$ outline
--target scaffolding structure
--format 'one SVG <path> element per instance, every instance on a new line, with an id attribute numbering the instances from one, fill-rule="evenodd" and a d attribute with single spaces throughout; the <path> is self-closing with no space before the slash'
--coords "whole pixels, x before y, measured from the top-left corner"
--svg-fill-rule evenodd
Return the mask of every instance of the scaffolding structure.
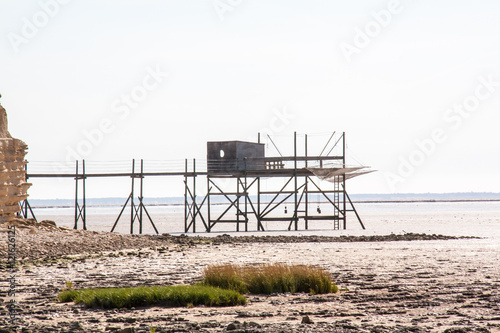
<path id="1" fill-rule="evenodd" d="M 235 231 L 249 231 L 249 224 L 253 221 L 258 231 L 265 231 L 264 223 L 285 222 L 288 230 L 299 230 L 302 221 L 304 230 L 309 230 L 311 221 L 330 221 L 334 230 L 347 229 L 347 212 L 354 212 L 357 219 L 363 229 L 364 225 L 346 190 L 346 179 L 365 173 L 364 167 L 346 167 L 346 152 L 345 132 L 341 135 L 327 154 L 323 153 L 333 137 L 332 135 L 319 156 L 308 156 L 308 148 L 307 135 L 305 135 L 304 154 L 299 155 L 297 149 L 297 134 L 294 132 L 294 151 L 292 156 L 259 157 L 237 157 L 238 152 L 233 152 L 230 159 L 225 159 L 226 153 L 222 150 L 219 158 L 208 150 L 206 181 L 207 192 L 198 203 L 196 195 L 196 179 L 199 175 L 195 168 L 195 161 L 193 161 L 193 172 L 188 177 L 188 165 L 186 161 L 185 192 L 185 232 L 196 232 L 198 219 L 203 225 L 204 231 L 211 232 L 217 224 L 233 224 Z M 269 178 L 281 180 L 282 186 L 262 189 L 262 181 Z M 341 145 L 341 154 L 329 156 L 330 152 L 338 145 Z M 327 205 L 320 205 L 312 199 L 318 195 Z M 252 152 L 252 143 L 244 143 L 245 152 Z M 228 187 L 234 189 L 227 191 L 220 185 L 221 180 Z M 219 143 L 220 147 L 227 147 L 230 142 Z M 318 204 L 316 209 L 311 208 L 311 204 Z M 328 181 L 321 184 L 318 179 Z M 259 134 L 258 144 L 261 142 Z M 217 212 L 213 209 L 218 206 Z"/>
<path id="2" fill-rule="evenodd" d="M 289 230 L 308 230 L 312 223 L 329 223 L 326 227 L 336 230 L 347 228 L 347 213 L 353 211 L 363 230 L 365 227 L 346 190 L 346 180 L 371 171 L 362 166 L 351 167 L 346 165 L 346 146 L 345 133 L 341 133 L 337 138 L 334 131 L 319 155 L 308 155 L 308 135 L 304 136 L 303 153 L 298 152 L 297 133 L 293 138 L 293 154 L 284 156 L 279 150 L 272 138 L 267 136 L 273 146 L 278 151 L 279 156 L 266 157 L 264 145 L 259 134 L 257 143 L 237 141 L 207 142 L 207 157 L 206 166 L 197 167 L 197 160 L 184 160 L 184 170 L 168 168 L 154 171 L 144 171 L 144 161 L 140 159 L 140 168 L 137 172 L 135 160 L 132 160 L 132 170 L 116 172 L 87 172 L 85 161 L 75 161 L 74 173 L 69 171 L 62 173 L 26 173 L 26 178 L 73 178 L 75 182 L 74 213 L 74 229 L 82 228 L 87 230 L 87 186 L 86 181 L 90 178 L 107 178 L 126 177 L 131 179 L 131 190 L 111 229 L 112 233 L 129 206 L 130 216 L 130 233 L 133 234 L 137 225 L 139 234 L 143 233 L 143 223 L 146 216 L 157 234 L 160 234 L 144 203 L 143 180 L 147 177 L 184 177 L 184 233 L 193 232 L 231 231 L 224 228 L 220 230 L 219 225 L 232 225 L 234 231 L 264 231 L 272 229 L 275 225 L 284 226 Z M 20 203 L 22 216 L 26 218 L 30 215 L 36 219 L 28 199 Z"/>

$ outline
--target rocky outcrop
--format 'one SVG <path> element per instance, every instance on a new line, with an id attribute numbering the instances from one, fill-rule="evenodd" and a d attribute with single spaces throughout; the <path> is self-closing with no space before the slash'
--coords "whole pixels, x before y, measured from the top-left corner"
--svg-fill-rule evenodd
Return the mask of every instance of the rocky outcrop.
<path id="1" fill-rule="evenodd" d="M 22 141 L 18 139 L 12 138 L 8 130 L 7 115 L 5 110 L 0 104 L 0 222 L 6 222 L 14 218 L 16 213 L 20 211 L 19 203 L 28 197 L 27 191 L 31 184 L 27 183 L 25 169 L 26 162 L 25 157 L 27 150 L 27 145 Z"/>

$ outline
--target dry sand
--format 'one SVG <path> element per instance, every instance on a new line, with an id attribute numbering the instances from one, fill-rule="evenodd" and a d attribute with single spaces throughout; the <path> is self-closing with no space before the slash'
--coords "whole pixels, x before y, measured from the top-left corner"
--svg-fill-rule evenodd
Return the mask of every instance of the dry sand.
<path id="1" fill-rule="evenodd" d="M 150 332 L 150 326 L 158 332 L 448 332 L 500 332 L 500 247 L 495 238 L 444 238 L 411 234 L 367 237 L 229 237 L 142 236 L 114 234 L 103 232 L 64 230 L 56 227 L 39 225 L 30 229 L 18 228 L 16 238 L 18 269 L 15 273 L 19 324 L 16 331 L 29 332 Z M 87 309 L 71 303 L 60 304 L 54 300 L 66 281 L 72 281 L 75 288 L 182 284 L 196 281 L 206 265 L 218 263 L 256 263 L 277 262 L 320 265 L 330 271 L 341 289 L 340 293 L 330 295 L 282 294 L 267 296 L 249 296 L 249 305 L 223 308 L 196 307 L 192 308 L 173 308 L 155 307 L 115 310 Z M 1 281 L 0 308 L 0 332 L 16 332 L 9 324 L 6 307 L 9 271 L 6 266 L 7 233 L 5 229 L 0 234 Z M 312 323 L 301 323 L 307 315 Z"/>

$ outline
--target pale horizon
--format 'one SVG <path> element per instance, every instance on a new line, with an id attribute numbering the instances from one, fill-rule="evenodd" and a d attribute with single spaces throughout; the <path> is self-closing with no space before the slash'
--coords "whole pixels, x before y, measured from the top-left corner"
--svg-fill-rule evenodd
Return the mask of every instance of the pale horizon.
<path id="1" fill-rule="evenodd" d="M 64 164 L 79 159 L 97 163 L 120 161 L 125 165 L 135 159 L 181 163 L 185 159 L 206 159 L 206 141 L 256 141 L 258 132 L 265 132 L 292 144 L 293 132 L 319 137 L 311 149 L 319 150 L 332 131 L 346 132 L 348 161 L 369 166 L 378 171 L 347 181 L 347 190 L 350 194 L 375 193 L 413 193 L 500 192 L 500 142 L 497 129 L 500 118 L 500 36 L 500 3 L 457 1 L 363 1 L 352 3 L 325 1 L 235 1 L 222 7 L 220 1 L 163 2 L 150 0 L 117 2 L 50 0 L 14 2 L 0 0 L 0 103 L 7 110 L 10 134 L 28 143 L 28 168 L 41 168 L 45 162 Z M 74 193 L 74 181 L 29 179 L 34 185 L 29 189 L 30 198 L 54 198 Z M 89 194 L 99 193 L 107 197 L 127 196 L 130 179 L 89 182 Z M 146 194 L 152 197 L 184 194 L 182 180 L 160 180 L 158 186 L 148 179 Z"/>

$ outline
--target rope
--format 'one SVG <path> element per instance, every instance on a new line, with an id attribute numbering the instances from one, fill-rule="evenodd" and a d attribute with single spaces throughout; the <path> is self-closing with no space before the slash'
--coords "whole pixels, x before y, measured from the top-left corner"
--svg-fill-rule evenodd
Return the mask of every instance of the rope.
<path id="1" fill-rule="evenodd" d="M 357 163 L 360 165 L 364 165 L 366 164 L 362 162 L 364 161 L 360 161 L 360 159 L 357 159 L 353 152 L 352 151 L 348 146 L 347 144 L 346 146 L 346 150 L 350 151 L 349 152 L 350 157 Z"/>
<path id="2" fill-rule="evenodd" d="M 29 174 L 74 173 L 77 161 L 29 161 L 27 168 Z M 91 161 L 85 160 L 85 173 L 128 173 L 132 171 L 132 160 L 106 161 Z M 144 172 L 181 172 L 185 171 L 185 160 L 143 160 L 143 164 Z M 201 171 L 206 170 L 206 160 L 196 160 L 196 170 Z M 135 159 L 135 172 L 140 172 L 140 160 Z M 193 168 L 192 160 L 188 160 L 188 167 L 191 172 Z M 78 161 L 80 172 L 82 167 L 81 161 Z"/>
<path id="3" fill-rule="evenodd" d="M 336 132 L 334 131 L 328 140 L 326 144 L 323 149 L 319 155 L 320 156 L 322 156 L 323 153 L 327 147 L 331 140 L 334 136 Z"/>
<path id="4" fill-rule="evenodd" d="M 267 133 L 267 137 L 269 138 L 271 142 L 274 146 L 277 151 L 280 155 L 282 158 L 283 156 L 272 139 Z"/>

